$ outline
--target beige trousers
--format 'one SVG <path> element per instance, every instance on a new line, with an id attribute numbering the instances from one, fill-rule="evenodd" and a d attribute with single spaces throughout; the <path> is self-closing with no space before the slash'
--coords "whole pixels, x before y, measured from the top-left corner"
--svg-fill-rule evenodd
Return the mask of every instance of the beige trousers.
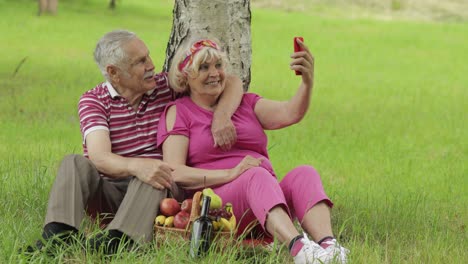
<path id="1" fill-rule="evenodd" d="M 134 177 L 121 181 L 110 181 L 101 177 L 98 171 L 90 160 L 80 155 L 69 155 L 64 158 L 61 164 L 56 178 L 50 193 L 45 223 L 57 222 L 66 224 L 79 229 L 86 210 L 90 215 L 103 214 L 108 214 L 113 217 L 106 229 L 116 229 L 131 237 L 134 241 L 145 242 L 151 241 L 153 237 L 153 226 L 154 220 L 159 210 L 159 204 L 162 199 L 168 197 L 170 193 L 180 201 L 183 197 L 183 193 L 175 184 L 171 190 L 158 190 Z"/>

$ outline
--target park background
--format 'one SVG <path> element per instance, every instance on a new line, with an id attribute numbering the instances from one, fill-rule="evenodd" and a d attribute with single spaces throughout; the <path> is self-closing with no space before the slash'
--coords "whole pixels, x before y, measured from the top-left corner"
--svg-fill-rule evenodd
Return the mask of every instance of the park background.
<path id="1" fill-rule="evenodd" d="M 268 131 L 270 155 L 277 174 L 281 176 L 296 165 L 311 164 L 320 172 L 327 193 L 335 203 L 333 214 L 334 232 L 351 252 L 351 263 L 468 263 L 467 244 L 468 194 L 467 160 L 468 148 L 468 2 L 463 0 L 438 1 L 396 0 L 388 1 L 252 0 L 252 81 L 249 91 L 274 99 L 283 100 L 293 95 L 300 80 L 288 69 L 293 36 L 302 35 L 316 58 L 315 85 L 311 108 L 302 123 L 279 131 Z M 0 178 L 0 263 L 16 263 L 26 261 L 16 253 L 20 248 L 35 241 L 40 235 L 49 191 L 61 158 L 66 154 L 82 152 L 76 106 L 80 95 L 103 80 L 91 57 L 96 41 L 106 32 L 118 28 L 125 28 L 135 32 L 147 43 L 157 70 L 161 69 L 171 28 L 173 0 L 118 1 L 116 10 L 109 10 L 105 0 L 60 0 L 57 14 L 37 16 L 37 3 L 33 0 L 0 0 Z M 158 250 L 152 247 L 124 253 L 112 261 L 126 263 L 188 263 L 186 242 L 167 243 Z M 214 252 L 201 263 L 281 263 L 289 258 L 284 250 L 277 254 L 231 248 L 222 254 Z M 86 255 L 77 247 L 55 257 L 37 255 L 31 260 L 38 263 L 63 262 L 74 263 L 111 261 L 102 255 Z"/>

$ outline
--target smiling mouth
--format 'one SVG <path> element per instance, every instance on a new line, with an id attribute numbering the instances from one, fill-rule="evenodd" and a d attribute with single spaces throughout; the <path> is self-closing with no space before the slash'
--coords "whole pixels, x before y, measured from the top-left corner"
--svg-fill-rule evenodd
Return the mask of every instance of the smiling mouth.
<path id="1" fill-rule="evenodd" d="M 152 79 L 154 75 L 154 72 L 149 72 L 145 74 L 144 77 L 145 80 Z"/>
<path id="2" fill-rule="evenodd" d="M 210 82 L 206 82 L 206 85 L 217 85 L 221 82 L 219 81 L 212 81 Z"/>

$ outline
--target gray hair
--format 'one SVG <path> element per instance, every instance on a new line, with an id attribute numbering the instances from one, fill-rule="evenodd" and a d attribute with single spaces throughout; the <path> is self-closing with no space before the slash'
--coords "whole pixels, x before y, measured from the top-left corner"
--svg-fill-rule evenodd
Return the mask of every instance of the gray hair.
<path id="1" fill-rule="evenodd" d="M 127 58 L 127 55 L 123 48 L 125 44 L 137 37 L 135 33 L 125 30 L 116 30 L 108 33 L 103 36 L 98 42 L 95 49 L 94 54 L 94 59 L 104 77 L 109 81 L 109 77 L 105 68 L 109 65 L 113 65 L 120 66 L 124 63 Z"/>

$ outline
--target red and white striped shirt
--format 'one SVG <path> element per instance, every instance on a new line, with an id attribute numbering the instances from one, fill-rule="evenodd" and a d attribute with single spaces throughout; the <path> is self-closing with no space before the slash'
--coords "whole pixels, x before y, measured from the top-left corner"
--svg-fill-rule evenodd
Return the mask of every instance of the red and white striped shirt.
<path id="1" fill-rule="evenodd" d="M 78 110 L 80 121 L 80 126 L 83 139 L 83 146 L 84 156 L 88 157 L 86 142 L 86 136 L 90 133 L 97 130 L 105 130 L 109 131 L 112 149 L 112 153 L 126 157 L 141 157 L 158 159 L 162 159 L 162 150 L 157 148 L 157 128 L 160 116 L 163 112 L 167 103 L 173 99 L 173 93 L 169 86 L 167 73 L 155 74 L 156 84 L 156 88 L 144 94 L 137 111 L 134 110 L 127 100 L 119 95 L 109 82 L 102 83 L 93 89 L 83 94 L 79 101 Z"/>

